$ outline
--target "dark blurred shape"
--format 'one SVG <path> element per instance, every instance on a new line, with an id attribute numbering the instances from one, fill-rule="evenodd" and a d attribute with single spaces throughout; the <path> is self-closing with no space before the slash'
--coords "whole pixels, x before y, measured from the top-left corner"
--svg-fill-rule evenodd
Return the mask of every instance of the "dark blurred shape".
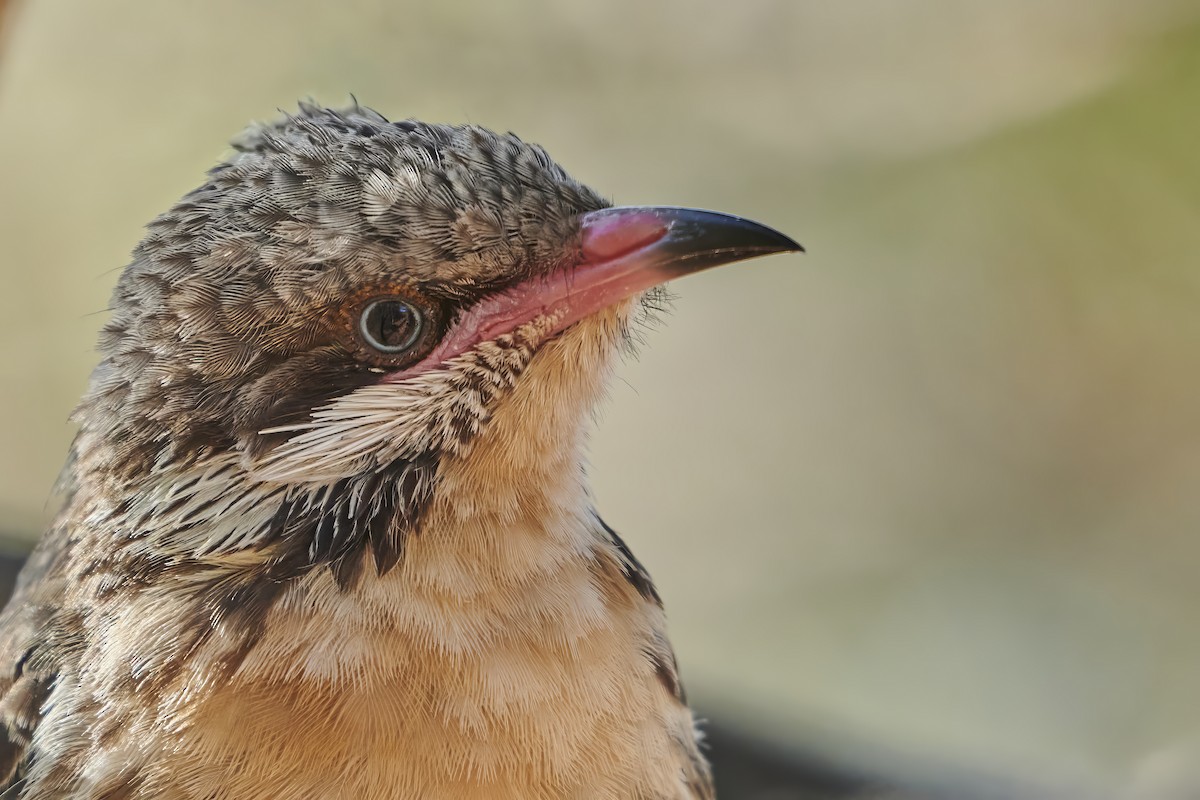
<path id="1" fill-rule="evenodd" d="M 777 742 L 768 742 L 710 719 L 706 726 L 709 755 L 713 763 L 718 797 L 742 800 L 823 800 L 837 798 L 865 798 L 878 797 L 888 788 L 876 780 L 817 755 L 791 750 Z"/>
<path id="2" fill-rule="evenodd" d="M 706 725 L 709 756 L 714 766 L 718 796 L 724 800 L 1054 800 L 1066 797 L 1014 785 L 1006 781 L 995 782 L 926 765 L 899 764 L 887 758 L 880 758 L 881 763 L 868 767 L 869 757 L 836 757 L 820 751 L 765 739 L 710 718 Z M 0 595 L 6 602 L 12 591 L 24 557 L 10 552 L 0 554 Z M 2 542 L 24 541 L 28 537 L 0 536 Z"/>
<path id="3" fill-rule="evenodd" d="M 0 595 L 4 598 L 6 604 L 14 588 L 17 575 L 25 558 L 8 553 L 2 553 L 0 557 Z M 9 542 L 20 540 L 13 536 L 0 535 L 0 540 Z"/>
<path id="4" fill-rule="evenodd" d="M 844 740 L 839 746 L 772 741 L 731 725 L 719 718 L 709 720 L 706 727 L 719 798 L 726 800 L 1083 800 L 1102 800 L 1106 795 L 1089 792 L 1056 790 L 1001 776 L 990 775 L 926 760 L 902 756 Z"/>

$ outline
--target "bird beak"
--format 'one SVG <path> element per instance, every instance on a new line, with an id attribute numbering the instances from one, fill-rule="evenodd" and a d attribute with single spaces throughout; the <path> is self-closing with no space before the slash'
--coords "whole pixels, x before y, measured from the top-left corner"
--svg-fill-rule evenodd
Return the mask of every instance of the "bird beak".
<path id="1" fill-rule="evenodd" d="M 803 252 L 803 247 L 786 235 L 758 223 L 736 216 L 698 209 L 647 206 L 609 208 L 587 214 L 581 218 L 581 244 L 582 260 L 571 273 L 568 316 L 576 319 L 673 279 L 712 267 L 760 256 L 784 252 Z"/>
<path id="2" fill-rule="evenodd" d="M 758 256 L 784 252 L 803 252 L 804 248 L 789 237 L 769 227 L 737 216 L 705 210 L 674 207 L 643 206 L 610 208 L 588 213 L 581 218 L 581 244 L 584 263 L 578 268 L 597 267 L 604 273 L 644 272 L 659 273 L 638 281 L 643 285 L 626 296 L 680 276 L 712 267 Z"/>
<path id="3" fill-rule="evenodd" d="M 550 274 L 532 278 L 480 301 L 463 315 L 432 354 L 417 365 L 392 377 L 399 380 L 453 358 L 482 342 L 490 341 L 542 316 L 553 319 L 551 335 L 596 312 L 673 279 L 719 265 L 782 252 L 803 252 L 803 247 L 784 234 L 753 221 L 718 212 L 665 206 L 611 207 L 585 214 L 579 220 L 578 253 Z"/>

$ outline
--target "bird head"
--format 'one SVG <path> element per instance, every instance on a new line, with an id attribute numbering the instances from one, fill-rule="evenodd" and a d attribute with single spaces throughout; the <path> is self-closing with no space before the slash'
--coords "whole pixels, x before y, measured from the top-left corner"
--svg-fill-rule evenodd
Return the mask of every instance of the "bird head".
<path id="1" fill-rule="evenodd" d="M 394 122 L 363 108 L 335 111 L 308 105 L 279 123 L 253 128 L 235 142 L 235 155 L 209 172 L 208 180 L 152 223 L 115 289 L 111 319 L 100 336 L 101 359 L 81 408 L 75 471 L 98 484 L 133 539 L 147 538 L 190 558 L 218 557 L 287 541 L 300 544 L 308 563 L 337 562 L 360 545 L 369 545 L 381 573 L 395 563 L 404 534 L 418 527 L 431 503 L 441 495 L 466 510 L 480 491 L 513 514 L 527 500 L 523 487 L 564 478 L 582 483 L 579 450 L 585 419 L 602 390 L 610 364 L 638 316 L 655 303 L 655 287 L 674 277 L 752 256 L 801 249 L 790 239 L 758 224 L 723 214 L 668 207 L 613 207 L 571 177 L 539 147 L 477 127 Z"/>

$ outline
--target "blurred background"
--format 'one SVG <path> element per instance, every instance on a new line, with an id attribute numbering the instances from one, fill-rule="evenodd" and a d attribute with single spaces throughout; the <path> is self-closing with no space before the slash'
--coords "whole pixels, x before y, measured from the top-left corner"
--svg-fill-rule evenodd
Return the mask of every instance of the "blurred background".
<path id="1" fill-rule="evenodd" d="M 246 121 L 271 118 L 305 96 L 336 105 L 355 97 L 391 117 L 485 124 L 542 144 L 572 173 L 619 203 L 691 204 L 747 215 L 796 236 L 810 252 L 731 267 L 679 282 L 675 312 L 620 375 L 594 435 L 592 470 L 602 511 L 648 565 L 667 600 L 683 674 L 700 708 L 714 720 L 719 766 L 726 733 L 783 763 L 822 765 L 830 792 L 860 790 L 855 774 L 938 797 L 1200 798 L 1200 3 L 1195 0 L 855 0 L 454 3 L 43 0 L 8 4 L 0 31 L 0 520 L 10 551 L 21 553 L 49 518 L 49 492 L 73 432 L 65 419 L 85 385 L 109 292 L 146 222 L 195 185 Z M 784 780 L 773 790 L 728 797 L 809 797 Z"/>

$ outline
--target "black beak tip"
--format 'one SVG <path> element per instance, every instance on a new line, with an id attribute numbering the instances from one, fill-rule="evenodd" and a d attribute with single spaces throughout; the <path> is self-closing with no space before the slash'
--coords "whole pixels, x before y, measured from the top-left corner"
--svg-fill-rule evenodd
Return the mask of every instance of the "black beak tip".
<path id="1" fill-rule="evenodd" d="M 780 232 L 773 229 L 767 229 L 778 235 L 780 246 L 776 252 L 783 253 L 787 252 L 806 253 L 805 247 L 790 237 Z"/>
<path id="2" fill-rule="evenodd" d="M 672 235 L 683 247 L 702 252 L 707 249 L 718 252 L 737 253 L 743 258 L 791 252 L 805 253 L 804 247 L 792 238 L 773 228 L 739 216 L 697 209 L 669 208 L 662 210 L 663 219 L 672 222 Z"/>

